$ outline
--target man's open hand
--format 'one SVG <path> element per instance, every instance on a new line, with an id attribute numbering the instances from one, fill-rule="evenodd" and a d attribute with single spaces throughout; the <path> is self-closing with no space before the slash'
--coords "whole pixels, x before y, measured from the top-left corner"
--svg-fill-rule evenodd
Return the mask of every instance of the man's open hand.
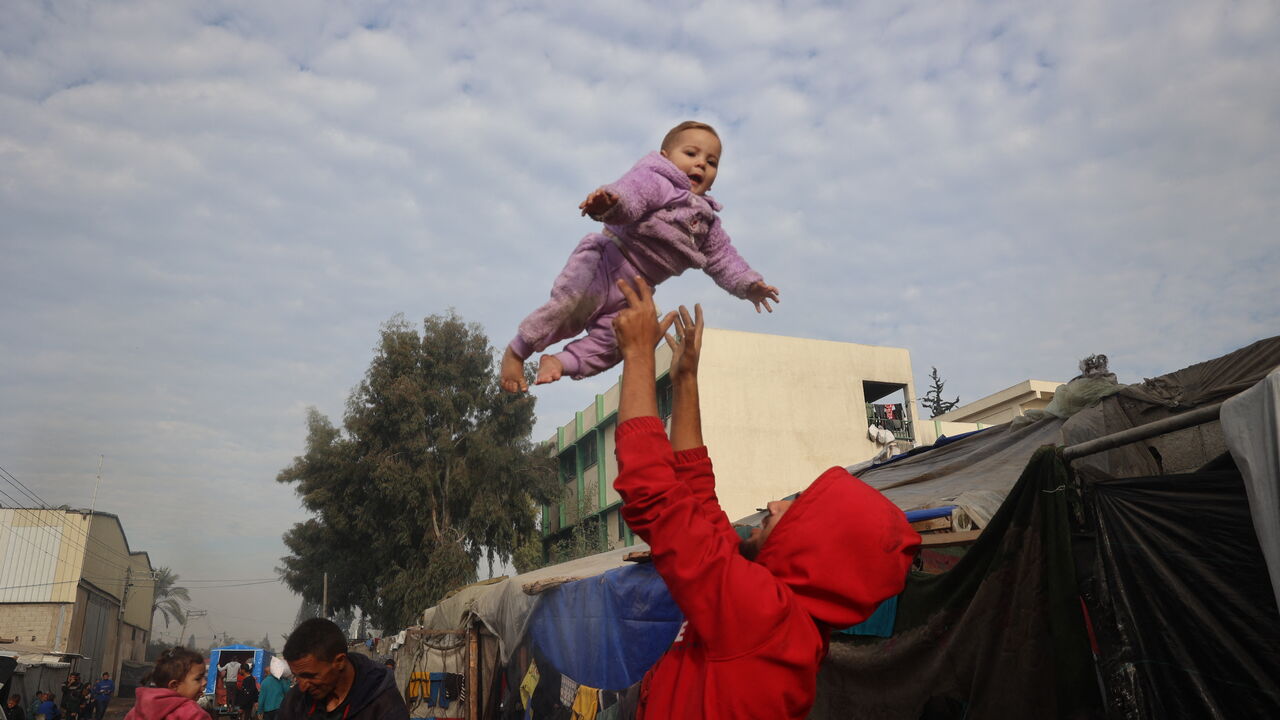
<path id="1" fill-rule="evenodd" d="M 589 216 L 593 218 L 598 218 L 606 213 L 616 205 L 619 200 L 618 196 L 602 187 L 600 187 L 590 193 L 584 201 L 579 206 L 583 216 Z"/>
<path id="2" fill-rule="evenodd" d="M 651 358 L 655 347 L 663 338 L 675 319 L 676 313 L 668 313 L 660 322 L 657 317 L 657 311 L 652 299 L 652 290 L 641 277 L 635 276 L 634 283 L 626 279 L 618 279 L 617 285 L 627 301 L 628 307 L 620 311 L 613 319 L 613 326 L 619 351 L 624 359 L 646 354 Z"/>
<path id="3" fill-rule="evenodd" d="M 694 318 L 691 318 L 687 307 L 681 305 L 675 317 L 671 331 L 665 334 L 666 341 L 672 352 L 670 372 L 674 382 L 697 377 L 704 323 L 702 310 L 700 304 L 695 304 Z"/>

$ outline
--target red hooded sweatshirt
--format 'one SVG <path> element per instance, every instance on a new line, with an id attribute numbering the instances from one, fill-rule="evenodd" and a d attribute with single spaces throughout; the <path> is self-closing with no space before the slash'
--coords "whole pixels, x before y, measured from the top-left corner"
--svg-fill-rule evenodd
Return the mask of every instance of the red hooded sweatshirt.
<path id="1" fill-rule="evenodd" d="M 901 511 L 879 493 L 837 466 L 823 473 L 801 494 L 778 522 L 754 562 L 740 554 L 740 540 L 716 498 L 711 464 L 705 447 L 674 453 L 660 421 L 654 417 L 638 417 L 621 424 L 615 433 L 619 473 L 614 485 L 624 500 L 622 513 L 630 528 L 650 545 L 654 565 L 687 620 L 671 647 L 643 679 L 638 718 L 653 720 L 672 718 L 805 718 L 815 699 L 817 670 L 828 649 L 828 632 L 862 622 L 885 599 L 901 592 L 920 539 Z"/>
<path id="2" fill-rule="evenodd" d="M 125 720 L 210 720 L 210 715 L 193 701 L 178 694 L 167 688 L 142 687 L 135 691 L 135 706 L 125 715 Z"/>

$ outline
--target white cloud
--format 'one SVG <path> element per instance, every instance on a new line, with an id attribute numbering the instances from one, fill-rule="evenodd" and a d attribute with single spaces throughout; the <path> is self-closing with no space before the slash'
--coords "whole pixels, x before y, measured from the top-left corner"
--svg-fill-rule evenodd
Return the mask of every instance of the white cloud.
<path id="1" fill-rule="evenodd" d="M 706 118 L 722 129 L 726 155 L 715 193 L 726 205 L 723 220 L 745 256 L 784 292 L 779 313 L 762 317 L 694 273 L 663 285 L 659 302 L 702 301 L 716 326 L 909 347 L 921 384 L 936 364 L 953 392 L 971 399 L 1029 377 L 1066 379 L 1082 354 L 1107 352 L 1126 381 L 1174 369 L 1275 333 L 1280 312 L 1275 296 L 1280 90 L 1264 70 L 1280 64 L 1280 18 L 1270 2 L 1165 4 L 1156 10 L 1099 2 L 1008 9 L 977 4 L 843 6 L 708 2 L 677 9 L 634 3 L 541 6 L 170 2 L 8 4 L 0 36 L 0 237 L 5 259 L 0 311 L 0 461 L 52 500 L 87 505 L 97 455 L 108 455 L 107 496 L 136 544 L 189 578 L 266 577 L 282 549 L 278 535 L 302 513 L 274 475 L 302 450 L 304 406 L 316 405 L 334 420 L 368 362 L 379 324 L 398 311 L 413 318 L 455 307 L 500 346 L 543 297 L 577 239 L 592 228 L 575 210 L 585 192 L 618 176 L 681 118 Z M 219 628 L 252 638 L 293 616 L 286 593 L 270 586 L 198 598 L 222 615 Z M 610 376 L 540 389 L 543 435 L 613 381 Z M 238 603 L 271 608 L 269 615 L 233 610 Z"/>

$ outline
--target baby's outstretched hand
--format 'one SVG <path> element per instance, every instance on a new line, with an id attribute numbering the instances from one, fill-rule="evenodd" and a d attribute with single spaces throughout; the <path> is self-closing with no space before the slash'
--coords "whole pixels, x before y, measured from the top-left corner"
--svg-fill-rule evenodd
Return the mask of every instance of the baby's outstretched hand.
<path id="1" fill-rule="evenodd" d="M 615 206 L 618 202 L 618 196 L 601 186 L 589 194 L 579 207 L 583 215 L 597 219 Z"/>
<path id="2" fill-rule="evenodd" d="M 757 281 L 747 288 L 746 294 L 748 298 L 754 305 L 757 313 L 761 313 L 761 306 L 771 314 L 773 310 L 770 301 L 774 303 L 780 303 L 778 288 L 766 284 L 762 281 Z"/>

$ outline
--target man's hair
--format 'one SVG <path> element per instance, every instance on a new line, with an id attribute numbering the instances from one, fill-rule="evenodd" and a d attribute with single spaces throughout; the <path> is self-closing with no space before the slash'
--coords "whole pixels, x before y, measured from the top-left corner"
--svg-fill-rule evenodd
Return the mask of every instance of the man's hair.
<path id="1" fill-rule="evenodd" d="M 109 677 L 111 673 L 103 671 L 102 676 L 105 677 Z"/>
<path id="2" fill-rule="evenodd" d="M 177 646 L 164 651 L 156 661 L 154 669 L 151 675 L 151 681 L 157 687 L 166 687 L 170 681 L 183 681 L 193 666 L 205 664 L 203 656 L 195 651 L 183 647 Z"/>
<path id="3" fill-rule="evenodd" d="M 289 636 L 282 652 L 283 658 L 289 663 L 310 655 L 321 661 L 328 662 L 347 651 L 347 641 L 341 629 L 335 623 L 323 618 L 312 618 L 298 625 Z"/>
<path id="4" fill-rule="evenodd" d="M 661 144 L 660 149 L 667 150 L 673 145 L 680 134 L 687 130 L 696 129 L 706 130 L 719 139 L 719 135 L 713 127 L 705 123 L 690 120 L 682 122 L 670 130 L 664 137 Z"/>

